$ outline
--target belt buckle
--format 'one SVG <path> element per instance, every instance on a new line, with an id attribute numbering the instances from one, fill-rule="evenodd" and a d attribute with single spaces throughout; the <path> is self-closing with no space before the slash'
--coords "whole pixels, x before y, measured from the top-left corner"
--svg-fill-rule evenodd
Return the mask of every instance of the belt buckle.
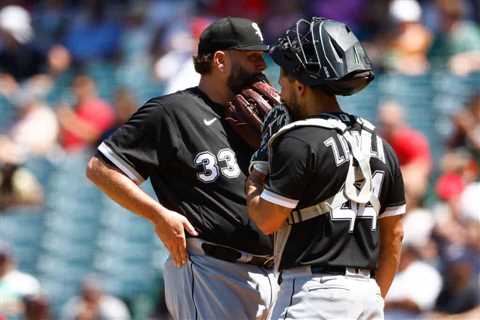
<path id="1" fill-rule="evenodd" d="M 251 256 L 251 258 L 245 261 L 239 261 L 241 262 L 258 266 L 270 269 L 273 267 L 274 263 L 274 259 L 273 257 L 261 256 Z"/>
<path id="2" fill-rule="evenodd" d="M 345 270 L 345 275 L 350 277 L 365 278 L 370 278 L 370 272 L 368 269 L 358 268 L 347 267 Z"/>
<path id="3" fill-rule="evenodd" d="M 274 257 L 270 257 L 266 258 L 263 264 L 264 267 L 269 269 L 273 268 L 274 264 Z"/>

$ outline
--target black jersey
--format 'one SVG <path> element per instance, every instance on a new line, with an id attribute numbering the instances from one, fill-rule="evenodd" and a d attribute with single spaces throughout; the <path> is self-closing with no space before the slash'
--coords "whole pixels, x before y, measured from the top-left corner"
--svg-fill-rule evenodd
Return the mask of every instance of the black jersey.
<path id="1" fill-rule="evenodd" d="M 370 125 L 371 132 L 370 165 L 374 192 L 380 203 L 378 219 L 374 209 L 368 203 L 364 205 L 347 201 L 335 210 L 326 209 L 325 214 L 319 215 L 309 220 L 292 225 L 280 259 L 280 269 L 305 265 L 344 266 L 375 269 L 379 250 L 378 220 L 385 216 L 401 214 L 405 212 L 404 186 L 397 158 L 392 148 L 375 133 L 374 128 Z M 271 143 L 270 166 L 271 171 L 266 187 L 261 196 L 266 200 L 296 210 L 316 205 L 336 195 L 344 186 L 349 166 L 350 150 L 347 143 L 336 129 L 310 126 L 299 126 L 287 131 Z M 367 130 L 355 117 L 344 113 L 322 114 L 319 118 L 333 119 L 347 125 L 348 131 L 359 137 L 362 130 Z"/>
<path id="2" fill-rule="evenodd" d="M 160 202 L 168 208 L 175 210 L 186 216 L 199 233 L 202 239 L 256 254 L 271 254 L 272 250 L 271 239 L 261 233 L 247 215 L 244 188 L 250 158 L 253 151 L 234 133 L 223 119 L 224 107 L 212 101 L 196 87 L 169 95 L 151 99 L 134 114 L 129 121 L 117 130 L 98 147 L 99 152 L 133 180 L 140 181 L 150 178 L 155 192 Z"/>

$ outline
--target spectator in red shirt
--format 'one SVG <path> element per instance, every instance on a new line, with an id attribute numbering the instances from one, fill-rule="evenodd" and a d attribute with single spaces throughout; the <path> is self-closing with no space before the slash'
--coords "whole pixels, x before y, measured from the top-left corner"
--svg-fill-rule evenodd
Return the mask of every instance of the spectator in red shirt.
<path id="1" fill-rule="evenodd" d="M 72 108 L 63 104 L 57 108 L 57 115 L 61 129 L 61 139 L 62 145 L 65 150 L 70 152 L 82 150 L 95 144 L 95 143 L 103 133 L 114 125 L 115 119 L 114 111 L 110 105 L 98 97 L 95 82 L 90 78 L 84 75 L 79 75 L 73 80 L 72 91 L 76 101 L 76 105 Z"/>
<path id="2" fill-rule="evenodd" d="M 254 21 L 263 21 L 267 13 L 268 8 L 269 4 L 266 0 L 239 0 L 235 1 L 219 0 L 215 0 L 211 1 L 199 1 L 199 9 L 209 13 L 210 15 L 215 16 L 236 16 L 240 12 L 242 13 L 242 17 L 250 19 Z"/>
<path id="3" fill-rule="evenodd" d="M 407 205 L 412 209 L 418 206 L 426 190 L 431 169 L 431 155 L 428 141 L 422 133 L 408 126 L 404 118 L 402 110 L 402 106 L 393 101 L 389 101 L 382 104 L 379 108 L 378 115 L 380 127 L 380 131 L 387 142 L 391 144 L 398 157 L 404 179 L 407 199 Z"/>

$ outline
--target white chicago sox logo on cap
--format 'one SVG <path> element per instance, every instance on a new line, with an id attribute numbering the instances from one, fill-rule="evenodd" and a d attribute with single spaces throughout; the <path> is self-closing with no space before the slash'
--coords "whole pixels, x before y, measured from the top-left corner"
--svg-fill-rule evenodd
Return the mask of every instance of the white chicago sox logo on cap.
<path id="1" fill-rule="evenodd" d="M 259 37 L 261 41 L 264 41 L 264 39 L 260 29 L 257 23 L 254 22 L 251 24 L 253 28 L 255 31 L 255 32 Z"/>

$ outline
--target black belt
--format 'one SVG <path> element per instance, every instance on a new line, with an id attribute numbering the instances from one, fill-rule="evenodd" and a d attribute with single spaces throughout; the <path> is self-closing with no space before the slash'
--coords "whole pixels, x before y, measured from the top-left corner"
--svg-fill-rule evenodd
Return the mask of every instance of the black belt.
<path id="1" fill-rule="evenodd" d="M 366 270 L 363 268 L 350 267 L 342 266 L 335 266 L 315 265 L 311 265 L 310 268 L 312 274 L 316 274 L 337 275 L 346 275 L 347 271 L 347 268 L 355 270 L 355 272 L 359 273 L 361 269 L 362 270 Z M 278 279 L 278 284 L 281 284 L 282 280 L 282 272 L 280 272 Z M 375 273 L 374 270 L 370 270 L 370 277 L 373 278 L 375 277 Z"/>
<path id="2" fill-rule="evenodd" d="M 358 274 L 361 270 L 365 270 L 365 268 L 352 267 L 340 266 L 335 266 L 315 265 L 311 265 L 311 272 L 314 274 L 320 274 L 341 275 L 345 275 L 346 273 L 346 269 L 349 268 L 355 270 Z M 370 269 L 370 277 L 374 278 L 374 271 Z"/>
<path id="3" fill-rule="evenodd" d="M 251 255 L 251 257 L 247 260 L 242 260 L 242 252 L 235 249 L 223 246 L 216 245 L 209 243 L 202 243 L 201 246 L 206 255 L 222 260 L 230 262 L 239 263 L 243 263 L 250 264 L 270 269 L 273 268 L 273 257 L 267 257 Z"/>
<path id="4" fill-rule="evenodd" d="M 312 265 L 311 268 L 311 272 L 315 274 L 322 274 L 341 275 L 345 275 L 346 273 L 346 267 L 344 266 L 328 266 L 316 265 Z"/>

